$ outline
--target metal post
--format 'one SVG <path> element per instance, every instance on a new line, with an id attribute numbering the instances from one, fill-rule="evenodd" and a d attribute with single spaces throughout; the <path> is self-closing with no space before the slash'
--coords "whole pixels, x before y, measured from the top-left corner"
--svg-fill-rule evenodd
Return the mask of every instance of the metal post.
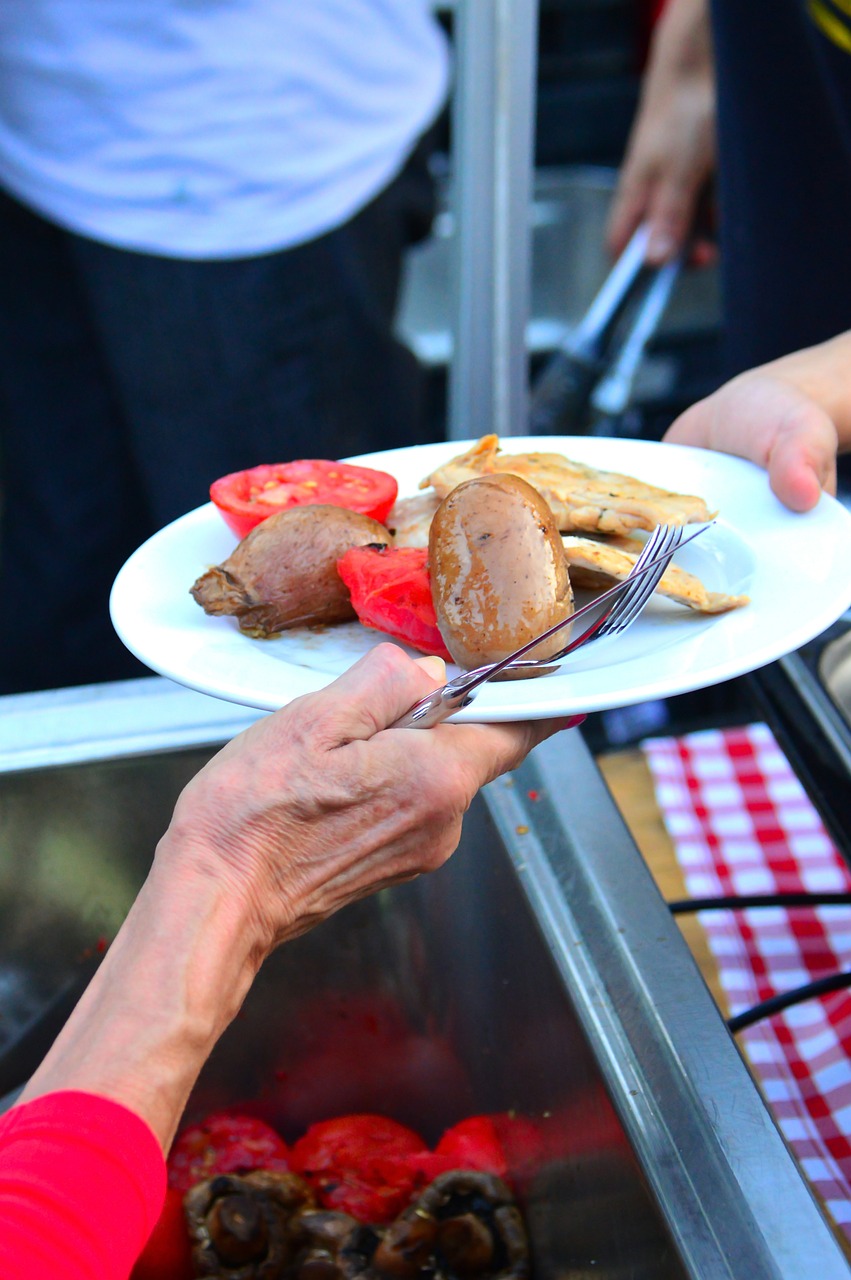
<path id="1" fill-rule="evenodd" d="M 530 306 L 531 250 L 530 207 L 533 187 L 538 18 L 538 0 L 457 0 L 455 22 L 456 79 L 453 103 L 452 182 L 455 233 L 453 241 L 454 318 L 453 353 L 450 370 L 448 438 L 473 438 L 493 431 L 504 437 L 528 432 L 528 366 L 526 334 Z"/>

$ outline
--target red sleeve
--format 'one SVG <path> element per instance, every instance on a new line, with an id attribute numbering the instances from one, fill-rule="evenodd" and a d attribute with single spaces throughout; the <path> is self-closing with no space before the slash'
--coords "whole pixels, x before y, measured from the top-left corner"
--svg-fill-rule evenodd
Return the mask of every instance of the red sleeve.
<path id="1" fill-rule="evenodd" d="M 34 1280 L 126 1280 L 156 1221 L 164 1200 L 166 1180 L 164 1159 L 155 1135 L 138 1116 L 114 1101 L 87 1093 L 67 1091 L 50 1094 L 13 1108 L 0 1118 L 0 1276 L 23 1276 Z"/>

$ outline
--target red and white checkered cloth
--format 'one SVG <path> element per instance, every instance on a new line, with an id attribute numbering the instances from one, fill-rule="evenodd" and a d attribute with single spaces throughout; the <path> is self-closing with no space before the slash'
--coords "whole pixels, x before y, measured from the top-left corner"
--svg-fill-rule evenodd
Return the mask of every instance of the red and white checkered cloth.
<path id="1" fill-rule="evenodd" d="M 691 897 L 788 892 L 831 892 L 851 889 L 851 875 L 768 727 L 760 725 L 649 740 L 641 744 L 654 780 L 657 799 Z M 851 1238 L 851 991 L 845 990 L 799 1004 L 737 1034 L 780 1127 L 809 1179 L 842 1230 Z M 775 994 L 851 967 L 851 907 L 837 906 L 816 908 L 762 908 L 701 912 L 700 917 L 733 1015 Z"/>

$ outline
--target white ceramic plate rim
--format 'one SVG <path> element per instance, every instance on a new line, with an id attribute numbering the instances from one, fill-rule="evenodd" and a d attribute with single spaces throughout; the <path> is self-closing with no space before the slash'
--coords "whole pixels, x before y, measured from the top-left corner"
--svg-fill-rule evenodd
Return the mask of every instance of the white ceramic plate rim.
<path id="1" fill-rule="evenodd" d="M 700 573 L 709 589 L 750 594 L 748 607 L 708 618 L 668 604 L 649 609 L 625 636 L 590 646 L 556 676 L 484 686 L 473 706 L 455 715 L 458 720 L 501 721 L 598 711 L 687 692 L 733 678 L 777 659 L 821 633 L 851 606 L 851 513 L 825 494 L 814 510 L 803 515 L 790 512 L 771 494 L 764 471 L 743 459 L 677 445 L 592 437 L 522 437 L 503 442 L 504 452 L 544 450 L 702 497 L 720 514 L 715 527 L 682 553 L 684 566 Z M 109 604 L 114 626 L 126 646 L 154 671 L 198 691 L 257 709 L 274 710 L 300 695 L 323 687 L 365 650 L 385 638 L 354 623 L 320 632 L 301 630 L 272 641 L 256 641 L 242 635 L 232 619 L 207 617 L 188 594 L 195 577 L 227 556 L 236 543 L 212 504 L 206 504 L 159 531 L 130 557 L 116 578 Z M 416 493 L 419 479 L 473 442 L 444 442 L 359 456 L 355 461 L 392 472 L 399 480 L 400 496 Z"/>

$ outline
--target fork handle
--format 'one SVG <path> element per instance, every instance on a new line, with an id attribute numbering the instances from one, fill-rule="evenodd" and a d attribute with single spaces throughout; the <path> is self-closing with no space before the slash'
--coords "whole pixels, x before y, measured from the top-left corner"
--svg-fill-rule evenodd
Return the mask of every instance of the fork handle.
<path id="1" fill-rule="evenodd" d="M 477 690 L 470 691 L 454 688 L 451 682 L 420 700 L 407 712 L 390 726 L 390 728 L 412 728 L 427 729 L 439 724 L 460 709 L 469 705 L 475 698 Z"/>

